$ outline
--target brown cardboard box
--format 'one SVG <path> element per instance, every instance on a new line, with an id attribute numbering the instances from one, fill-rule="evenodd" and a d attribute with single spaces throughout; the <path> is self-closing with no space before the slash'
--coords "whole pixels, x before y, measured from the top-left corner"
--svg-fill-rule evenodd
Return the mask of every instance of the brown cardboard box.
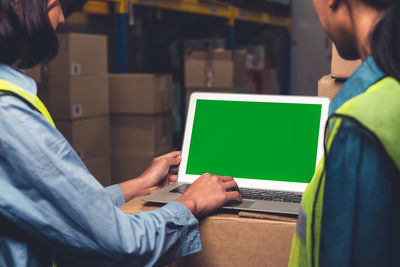
<path id="1" fill-rule="evenodd" d="M 106 157 L 110 155 L 110 131 L 109 116 L 103 116 L 94 118 L 70 121 L 55 121 L 56 127 L 70 143 L 80 156 L 84 160 Z"/>
<path id="2" fill-rule="evenodd" d="M 294 219 L 290 217 L 286 219 L 276 218 L 272 215 L 273 220 L 269 219 L 246 218 L 237 214 L 220 212 L 215 215 L 209 216 L 200 221 L 200 232 L 203 250 L 199 253 L 191 255 L 179 260 L 170 266 L 176 267 L 187 266 L 195 267 L 199 266 L 228 267 L 242 267 L 247 266 L 256 267 L 260 266 L 265 267 L 281 267 L 288 265 L 291 246 L 296 223 Z M 159 206 L 145 204 L 139 198 L 122 205 L 121 210 L 126 213 L 133 214 L 142 211 L 152 210 Z"/>
<path id="3" fill-rule="evenodd" d="M 161 154 L 168 153 L 166 152 L 157 154 L 153 153 L 146 153 L 126 152 L 116 153 L 112 155 L 112 183 L 115 184 L 120 183 L 129 179 L 137 177 L 145 171 L 150 165 L 153 159 Z"/>
<path id="4" fill-rule="evenodd" d="M 218 88 L 227 88 L 240 87 L 244 86 L 247 82 L 246 57 L 246 51 L 244 50 L 227 51 L 223 50 L 215 50 L 211 51 L 195 51 L 187 52 L 185 56 L 185 84 L 186 88 L 207 88 L 211 87 Z"/>
<path id="5" fill-rule="evenodd" d="M 75 33 L 69 33 L 67 34 L 58 34 L 57 36 L 59 40 L 59 51 L 56 57 L 52 61 L 47 64 L 45 64 L 43 69 L 47 77 L 62 76 L 83 76 L 102 75 L 106 74 L 108 69 L 107 54 L 107 37 L 104 35 L 99 35 Z"/>
<path id="6" fill-rule="evenodd" d="M 245 89 L 241 88 L 187 88 L 185 92 L 186 102 L 186 109 L 189 105 L 190 97 L 192 93 L 197 92 L 205 92 L 224 93 L 245 93 L 246 91 Z"/>
<path id="7" fill-rule="evenodd" d="M 112 184 L 111 181 L 111 157 L 109 156 L 107 157 L 96 158 L 92 159 L 86 160 L 84 162 L 86 166 L 93 176 L 104 186 L 108 186 Z"/>
<path id="8" fill-rule="evenodd" d="M 39 95 L 43 100 L 53 117 L 62 120 L 68 119 L 89 118 L 109 114 L 109 94 L 108 75 L 102 75 L 100 76 L 74 77 L 64 77 L 60 76 L 56 77 L 51 77 L 45 80 L 43 84 L 39 89 Z"/>
<path id="9" fill-rule="evenodd" d="M 66 20 L 65 24 L 69 25 L 74 24 L 83 25 L 87 25 L 89 21 L 89 14 L 82 11 L 78 11 L 74 12 L 67 17 Z"/>
<path id="10" fill-rule="evenodd" d="M 274 68 L 269 68 L 268 70 L 262 71 L 261 75 L 262 77 L 262 85 L 261 92 L 259 93 L 266 94 L 273 94 L 277 95 L 281 94 L 280 89 L 280 85 L 278 79 L 278 69 Z"/>
<path id="11" fill-rule="evenodd" d="M 172 112 L 173 89 L 172 84 L 172 75 L 140 74 L 110 74 L 109 78 L 110 86 L 110 105 L 111 113 L 149 114 L 163 113 Z"/>
<path id="12" fill-rule="evenodd" d="M 111 115 L 111 140 L 113 154 L 124 152 L 137 152 L 157 154 L 161 151 L 172 150 L 172 119 L 171 114 L 162 114 L 160 115 Z"/>
<path id="13" fill-rule="evenodd" d="M 333 78 L 346 79 L 350 77 L 353 73 L 361 64 L 361 60 L 346 60 L 341 57 L 340 56 L 334 44 L 332 46 L 332 54 L 331 71 L 331 75 Z"/>
<path id="14" fill-rule="evenodd" d="M 335 97 L 337 93 L 343 85 L 345 81 L 332 78 L 330 75 L 326 75 L 321 78 L 318 82 L 318 96 L 327 97 L 331 100 Z"/>

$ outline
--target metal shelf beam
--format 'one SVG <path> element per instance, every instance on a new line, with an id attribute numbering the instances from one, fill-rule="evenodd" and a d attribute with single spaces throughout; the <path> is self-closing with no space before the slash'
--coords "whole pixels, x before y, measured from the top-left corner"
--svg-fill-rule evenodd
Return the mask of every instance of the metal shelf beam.
<path id="1" fill-rule="evenodd" d="M 115 9 L 117 13 L 126 14 L 127 12 L 128 1 L 133 1 L 133 5 L 138 5 L 187 13 L 224 18 L 232 21 L 239 20 L 263 24 L 267 24 L 277 26 L 291 28 L 291 19 L 287 17 L 274 16 L 268 13 L 244 10 L 233 6 L 229 4 L 208 3 L 198 2 L 198 0 L 94 0 L 87 2 L 84 6 L 83 10 L 88 13 L 103 14 L 109 14 L 109 7 L 107 2 L 113 2 L 116 4 Z"/>

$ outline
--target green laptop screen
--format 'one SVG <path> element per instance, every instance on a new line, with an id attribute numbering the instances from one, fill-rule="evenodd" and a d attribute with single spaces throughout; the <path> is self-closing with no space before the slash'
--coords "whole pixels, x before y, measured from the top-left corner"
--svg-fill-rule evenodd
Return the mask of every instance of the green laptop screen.
<path id="1" fill-rule="evenodd" d="M 206 173 L 243 178 L 308 183 L 311 179 L 315 171 L 321 111 L 322 106 L 318 104 L 303 104 L 231 101 L 215 100 L 197 100 L 196 108 L 187 164 L 186 174 L 200 175 Z"/>

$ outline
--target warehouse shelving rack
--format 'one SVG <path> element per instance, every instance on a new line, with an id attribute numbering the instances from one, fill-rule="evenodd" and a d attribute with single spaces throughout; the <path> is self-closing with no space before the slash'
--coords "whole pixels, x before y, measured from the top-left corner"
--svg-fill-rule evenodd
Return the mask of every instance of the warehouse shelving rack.
<path id="1" fill-rule="evenodd" d="M 288 71 L 290 62 L 289 58 L 290 48 L 290 33 L 292 21 L 290 17 L 285 17 L 277 16 L 264 12 L 251 11 L 239 8 L 234 5 L 234 0 L 229 3 L 223 3 L 212 0 L 207 1 L 191 0 L 88 0 L 82 10 L 87 13 L 105 15 L 114 14 L 115 18 L 114 30 L 115 50 L 115 72 L 120 73 L 125 73 L 128 71 L 127 54 L 127 29 L 129 21 L 133 22 L 133 6 L 145 6 L 155 8 L 161 10 L 170 10 L 174 11 L 207 16 L 217 17 L 226 19 L 229 27 L 227 34 L 227 49 L 234 49 L 234 27 L 237 20 L 250 22 L 274 26 L 287 28 L 286 49 L 288 55 L 285 64 Z M 290 86 L 289 79 L 286 78 L 282 93 L 287 94 Z M 110 8 L 114 8 L 115 12 L 111 12 Z"/>
<path id="2" fill-rule="evenodd" d="M 85 12 L 99 14 L 110 14 L 108 2 L 115 2 L 115 11 L 120 14 L 129 14 L 129 1 L 134 5 L 138 5 L 187 13 L 224 18 L 228 19 L 233 24 L 235 20 L 239 20 L 284 27 L 291 28 L 291 19 L 286 17 L 275 16 L 268 13 L 245 10 L 239 8 L 229 3 L 209 2 L 199 2 L 199 0 L 91 0 L 86 3 L 83 8 Z"/>

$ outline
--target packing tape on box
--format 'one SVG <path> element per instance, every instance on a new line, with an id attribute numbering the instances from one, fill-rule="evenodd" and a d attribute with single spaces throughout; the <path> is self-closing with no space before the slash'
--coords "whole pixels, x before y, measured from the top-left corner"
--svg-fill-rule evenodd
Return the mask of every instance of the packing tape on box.
<path id="1" fill-rule="evenodd" d="M 266 213 L 262 213 L 252 212 L 241 211 L 240 213 L 239 211 L 239 217 L 248 218 L 262 219 L 269 220 L 279 221 L 286 222 L 296 222 L 298 218 L 294 217 L 285 216 L 270 214 Z"/>

